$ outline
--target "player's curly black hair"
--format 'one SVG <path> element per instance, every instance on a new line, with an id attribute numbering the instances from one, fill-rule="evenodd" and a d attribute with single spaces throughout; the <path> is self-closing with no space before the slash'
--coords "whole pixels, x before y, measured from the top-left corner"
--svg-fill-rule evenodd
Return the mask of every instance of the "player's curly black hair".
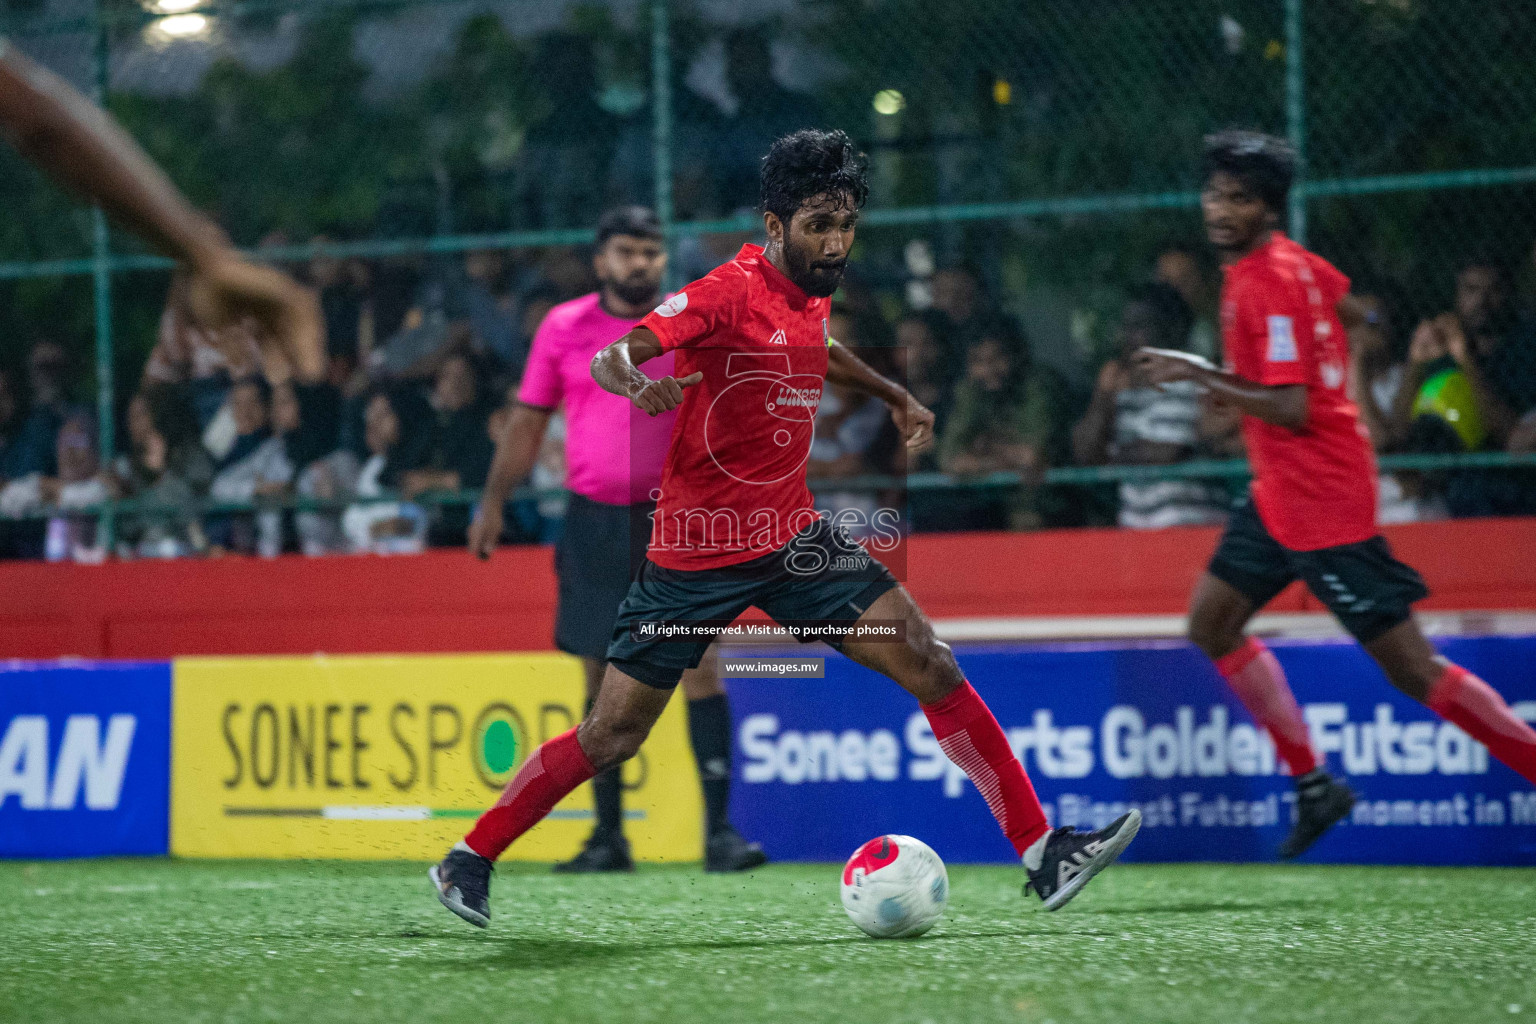
<path id="1" fill-rule="evenodd" d="M 836 196 L 842 205 L 861 208 L 868 199 L 867 158 L 857 150 L 849 136 L 840 130 L 803 129 L 777 139 L 761 163 L 761 209 L 776 215 L 786 223 L 806 201 L 822 195 Z"/>
<path id="2" fill-rule="evenodd" d="M 1255 193 L 1273 212 L 1283 214 L 1297 169 L 1297 154 L 1288 142 L 1275 136 L 1249 130 L 1229 130 L 1207 136 L 1204 141 L 1201 181 L 1206 182 L 1215 172 L 1224 172 L 1237 178 Z"/>

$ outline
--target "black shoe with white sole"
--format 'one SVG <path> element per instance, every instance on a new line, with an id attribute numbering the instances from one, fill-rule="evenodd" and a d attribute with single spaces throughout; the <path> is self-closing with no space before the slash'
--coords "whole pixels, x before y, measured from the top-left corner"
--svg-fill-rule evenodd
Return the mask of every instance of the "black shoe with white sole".
<path id="1" fill-rule="evenodd" d="M 1053 911 L 1059 909 L 1076 896 L 1093 876 L 1117 859 L 1139 830 L 1142 818 L 1139 811 L 1132 810 L 1102 829 L 1091 832 L 1080 832 L 1069 826 L 1055 829 L 1047 836 L 1038 869 L 1027 869 L 1026 893 L 1032 890 L 1040 897 L 1046 910 Z"/>
<path id="2" fill-rule="evenodd" d="M 489 887 L 493 866 L 491 861 L 477 854 L 464 850 L 454 849 L 440 862 L 428 870 L 441 903 L 460 918 L 480 928 L 487 928 L 490 919 Z"/>
<path id="3" fill-rule="evenodd" d="M 748 871 L 767 863 L 768 859 L 759 843 L 746 841 L 732 826 L 727 824 L 709 835 L 706 842 L 705 871 L 713 873 Z"/>
<path id="4" fill-rule="evenodd" d="M 570 860 L 555 864 L 553 870 L 558 873 L 592 873 L 631 872 L 635 870 L 628 840 L 620 833 L 604 831 L 600 829 L 593 832 L 580 852 Z"/>
<path id="5" fill-rule="evenodd" d="M 1298 796 L 1296 807 L 1297 818 L 1290 833 L 1278 848 L 1278 856 L 1285 861 L 1301 856 L 1330 828 L 1349 814 L 1355 804 L 1356 798 L 1349 786 L 1342 781 L 1335 779 L 1323 768 L 1317 768 L 1296 780 Z"/>

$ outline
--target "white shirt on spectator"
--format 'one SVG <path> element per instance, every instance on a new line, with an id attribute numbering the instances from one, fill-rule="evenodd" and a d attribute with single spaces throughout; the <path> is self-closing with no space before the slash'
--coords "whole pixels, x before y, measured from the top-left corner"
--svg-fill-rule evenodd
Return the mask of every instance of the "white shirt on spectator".
<path id="1" fill-rule="evenodd" d="M 1200 389 L 1194 382 L 1182 381 L 1162 387 L 1127 388 L 1117 393 L 1110 461 L 1114 461 L 1116 451 L 1139 441 L 1193 447 L 1199 442 Z M 1147 529 L 1219 523 L 1226 518 L 1225 491 L 1205 481 L 1190 478 L 1143 482 L 1122 482 L 1119 489 L 1120 505 L 1118 523 L 1124 528 Z"/>

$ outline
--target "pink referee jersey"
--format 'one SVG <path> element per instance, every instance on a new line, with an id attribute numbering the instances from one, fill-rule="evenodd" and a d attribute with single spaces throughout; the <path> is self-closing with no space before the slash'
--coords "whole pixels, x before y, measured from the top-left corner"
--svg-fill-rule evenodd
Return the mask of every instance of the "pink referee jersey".
<path id="1" fill-rule="evenodd" d="M 599 387 L 590 375 L 590 362 L 597 352 L 629 332 L 640 321 L 616 318 L 604 311 L 596 292 L 552 308 L 535 335 L 517 397 L 526 405 L 550 408 L 565 405 L 567 488 L 597 502 L 621 506 L 650 499 L 661 482 L 662 470 L 677 411 L 652 417 Z M 654 380 L 672 374 L 674 357 L 670 351 L 643 365 L 644 372 Z"/>

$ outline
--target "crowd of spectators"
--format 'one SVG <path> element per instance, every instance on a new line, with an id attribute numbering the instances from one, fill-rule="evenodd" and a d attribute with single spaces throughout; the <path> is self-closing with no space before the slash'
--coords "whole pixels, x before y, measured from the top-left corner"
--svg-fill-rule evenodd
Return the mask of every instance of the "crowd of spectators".
<path id="1" fill-rule="evenodd" d="M 588 263 L 576 249 L 482 251 L 412 263 L 315 258 L 302 272 L 320 294 L 327 326 L 331 373 L 322 385 L 297 386 L 244 330 L 205 331 L 189 316 L 183 280 L 172 278 L 156 344 L 118 418 L 116 457 L 102 465 L 93 411 L 70 398 L 79 377 L 63 345 L 35 341 L 18 376 L 0 371 L 0 556 L 80 560 L 242 553 L 404 553 L 463 542 L 473 505 L 462 496 L 483 486 L 534 333 L 550 307 L 594 288 Z M 881 402 L 829 385 L 820 408 L 807 470 L 823 509 L 856 511 L 865 523 L 883 506 L 901 509 L 912 528 L 921 531 L 1097 525 L 1149 528 L 1221 522 L 1236 484 L 1220 477 L 1138 479 L 1103 485 L 1046 485 L 1045 471 L 1063 466 L 1159 466 L 1244 455 L 1238 417 L 1189 386 L 1153 387 L 1140 379 L 1129 355 L 1143 345 L 1216 353 L 1214 274 L 1186 249 L 1170 248 L 1126 292 L 1099 365 L 1062 366 L 1040 359 L 1018 321 L 965 266 L 938 269 L 900 307 L 851 276 L 834 307 L 829 331 L 883 372 L 902 380 L 937 415 L 936 444 L 909 459 Z M 1378 452 L 1536 451 L 1536 319 L 1519 309 L 1510 273 L 1496 261 L 1475 257 L 1455 273 L 1453 307 L 1411 323 L 1403 300 L 1383 285 L 1358 283 L 1367 323 L 1351 337 L 1353 395 Z M 1536 482 L 1528 469 L 1384 473 L 1381 484 L 1383 522 L 1536 512 Z M 544 496 L 516 502 L 507 518 L 506 541 L 549 542 L 560 528 L 563 424 L 555 417 L 532 482 Z M 93 508 L 115 498 L 111 552 Z"/>
<path id="2" fill-rule="evenodd" d="M 153 348 L 116 424 L 117 456 L 104 466 L 97 455 L 100 433 L 92 408 L 71 399 L 80 377 L 61 344 L 43 339 L 29 347 L 24 381 L 0 370 L 0 557 L 95 561 L 112 554 L 126 558 L 198 555 L 361 552 L 400 553 L 462 542 L 472 506 L 456 495 L 482 487 L 533 333 L 551 307 L 594 286 L 585 263 L 571 250 L 520 254 L 484 250 L 433 262 L 314 259 L 300 273 L 319 293 L 327 327 L 329 378 L 318 385 L 296 385 L 288 366 L 273 364 L 246 327 L 208 332 L 189 313 L 183 278 L 173 275 Z M 518 503 L 509 519 L 508 541 L 546 541 L 558 527 L 560 500 Z M 557 429 L 534 482 L 548 490 L 562 483 Z M 115 498 L 111 552 L 93 507 Z"/>

